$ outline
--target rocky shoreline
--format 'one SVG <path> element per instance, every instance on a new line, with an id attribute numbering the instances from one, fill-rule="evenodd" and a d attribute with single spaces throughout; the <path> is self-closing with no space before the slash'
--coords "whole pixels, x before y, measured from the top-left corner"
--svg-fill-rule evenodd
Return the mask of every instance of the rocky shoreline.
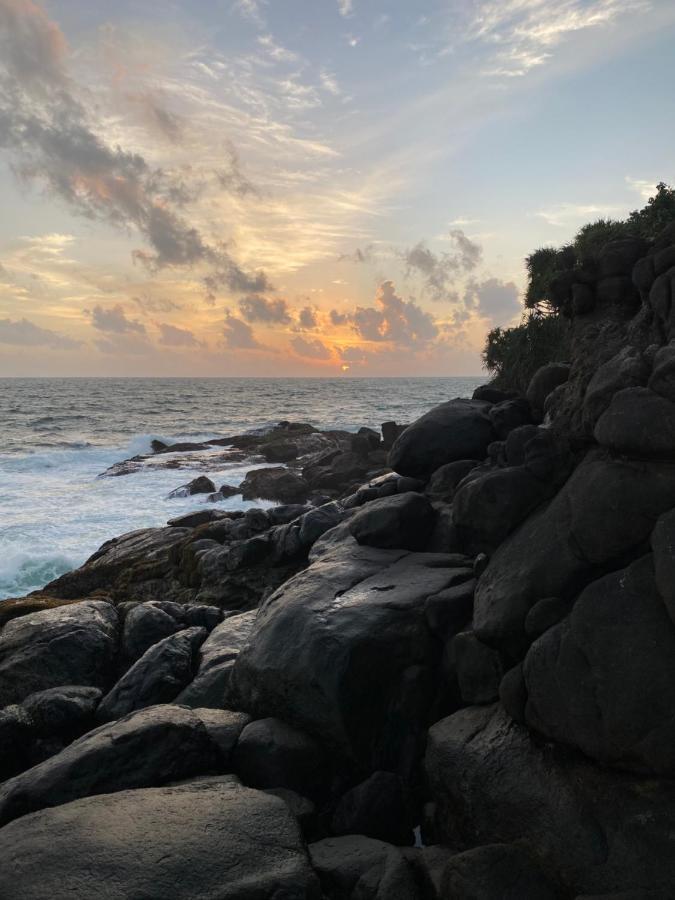
<path id="1" fill-rule="evenodd" d="M 0 897 L 175 897 L 379 900 L 670 898 L 675 880 L 675 422 L 675 225 L 650 245 L 630 238 L 606 244 L 595 272 L 572 273 L 560 287 L 572 330 L 571 360 L 539 369 L 524 396 L 481 386 L 471 399 L 448 400 L 407 427 L 386 423 L 381 432 L 320 432 L 304 424 L 283 423 L 265 434 L 231 436 L 207 445 L 161 446 L 104 474 L 119 476 L 152 465 L 213 453 L 244 453 L 260 463 L 235 490 L 279 505 L 229 513 L 208 504 L 226 494 L 208 479 L 177 489 L 204 493 L 198 511 L 109 541 L 83 565 L 30 596 L 0 603 Z"/>

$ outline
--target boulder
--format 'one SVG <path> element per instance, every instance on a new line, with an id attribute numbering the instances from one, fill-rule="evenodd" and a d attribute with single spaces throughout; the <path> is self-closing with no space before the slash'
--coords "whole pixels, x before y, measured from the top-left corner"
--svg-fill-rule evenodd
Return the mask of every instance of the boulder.
<path id="1" fill-rule="evenodd" d="M 522 662 L 507 671 L 499 684 L 499 698 L 504 709 L 511 718 L 520 724 L 525 725 L 526 721 L 527 687 L 524 678 Z"/>
<path id="2" fill-rule="evenodd" d="M 539 637 L 547 630 L 555 625 L 568 615 L 572 607 L 570 599 L 563 599 L 556 597 L 547 597 L 535 603 L 529 611 L 525 620 L 525 631 L 528 637 L 534 640 Z"/>
<path id="3" fill-rule="evenodd" d="M 69 685 L 52 688 L 32 694 L 23 701 L 22 706 L 33 722 L 37 733 L 42 736 L 57 734 L 71 735 L 93 720 L 94 713 L 102 696 L 101 690 L 91 686 Z"/>
<path id="4" fill-rule="evenodd" d="M 0 707 L 21 701 L 33 693 L 57 686 L 77 684 L 106 688 L 112 676 L 112 666 L 117 647 L 118 619 L 114 606 L 104 601 L 84 601 L 26 615 L 8 622 L 0 634 Z"/>
<path id="5" fill-rule="evenodd" d="M 601 278 L 615 276 L 629 275 L 632 271 L 635 264 L 646 253 L 648 245 L 644 239 L 637 237 L 628 237 L 609 241 L 602 249 L 599 257 L 598 266 L 599 275 Z"/>
<path id="6" fill-rule="evenodd" d="M 261 446 L 261 452 L 267 462 L 282 463 L 289 462 L 296 459 L 298 455 L 298 444 L 291 441 L 272 441 Z"/>
<path id="7" fill-rule="evenodd" d="M 97 711 L 97 717 L 101 722 L 117 719 L 131 712 L 147 707 L 172 701 L 183 688 L 192 680 L 196 653 L 208 634 L 206 629 L 193 627 L 181 631 L 164 639 L 150 648 L 120 679 L 102 700 Z"/>
<path id="8" fill-rule="evenodd" d="M 399 848 L 378 840 L 359 835 L 351 835 L 337 838 L 328 838 L 309 845 L 309 852 L 312 865 L 319 878 L 324 897 L 328 900 L 422 900 L 422 894 L 417 885 L 414 871 Z"/>
<path id="9" fill-rule="evenodd" d="M 204 780 L 172 787 L 128 791 L 83 799 L 25 817 L 0 831 L 0 853 L 4 861 L 0 873 L 0 896 L 36 900 L 66 896 L 75 900 L 127 900 L 131 898 L 215 898 L 228 900 L 319 900 L 321 893 L 308 861 L 298 826 L 282 800 L 223 779 Z"/>
<path id="10" fill-rule="evenodd" d="M 539 427 L 531 424 L 527 424 L 519 427 L 510 432 L 506 439 L 504 449 L 507 466 L 511 467 L 516 466 L 523 465 L 526 457 L 526 449 L 529 442 L 539 434 Z"/>
<path id="11" fill-rule="evenodd" d="M 477 400 L 455 399 L 437 406 L 410 425 L 396 440 L 390 452 L 389 464 L 397 473 L 427 480 L 438 467 L 453 461 L 475 458 L 484 459 L 489 444 L 497 437 L 488 414 L 491 404 Z"/>
<path id="12" fill-rule="evenodd" d="M 567 381 L 570 373 L 570 366 L 565 363 L 553 362 L 540 367 L 531 378 L 526 395 L 529 404 L 535 421 L 541 421 L 543 417 L 544 405 L 547 397 L 557 386 Z"/>
<path id="13" fill-rule="evenodd" d="M 425 614 L 429 628 L 443 641 L 447 641 L 465 627 L 471 620 L 473 605 L 473 598 L 476 584 L 472 568 L 462 568 L 455 570 L 458 576 L 455 584 L 434 595 L 428 597 L 425 606 Z"/>
<path id="14" fill-rule="evenodd" d="M 313 738 L 278 719 L 267 718 L 252 722 L 245 727 L 239 739 L 234 756 L 234 768 L 246 785 L 258 788 L 285 788 L 304 796 L 315 797 L 325 789 L 325 762 L 321 748 Z"/>
<path id="15" fill-rule="evenodd" d="M 517 526 L 538 506 L 551 495 L 553 486 L 537 478 L 523 466 L 492 469 L 477 477 L 471 477 L 458 486 L 453 503 L 453 519 L 461 546 L 467 552 L 475 554 L 482 552 L 492 553 Z"/>
<path id="16" fill-rule="evenodd" d="M 393 773 L 379 771 L 373 773 L 367 780 L 357 785 L 343 795 L 337 803 L 331 821 L 331 831 L 337 835 L 356 834 L 385 841 L 398 845 L 412 844 L 414 839 L 410 810 L 407 803 L 405 788 L 402 779 Z"/>
<path id="17" fill-rule="evenodd" d="M 282 503 L 303 503 L 307 500 L 310 490 L 309 486 L 303 478 L 283 467 L 275 467 L 258 469 L 248 472 L 244 481 L 241 486 L 243 500 L 262 499 L 272 500 Z"/>
<path id="18" fill-rule="evenodd" d="M 675 337 L 673 333 L 673 322 L 672 318 L 673 306 L 673 297 L 675 281 L 675 266 L 660 275 L 655 279 L 649 293 L 649 304 L 653 311 L 658 324 L 662 333 L 668 339 Z"/>
<path id="19" fill-rule="evenodd" d="M 525 659 L 524 673 L 528 694 L 526 717 L 529 726 L 557 741 L 577 747 L 589 757 L 635 771 L 671 776 L 675 775 L 675 723 L 671 712 L 675 703 L 675 629 L 655 584 L 653 560 L 650 554 L 629 566 L 589 584 L 576 602 L 569 616 L 534 642 Z"/>
<path id="20" fill-rule="evenodd" d="M 36 736 L 36 730 L 34 722 L 26 710 L 21 706 L 13 704 L 0 709 L 0 783 L 25 768 L 26 760 L 30 758 L 30 747 Z"/>
<path id="21" fill-rule="evenodd" d="M 524 632 L 525 619 L 531 607 L 542 598 L 552 596 L 565 600 L 576 596 L 584 585 L 644 546 L 658 517 L 675 504 L 675 471 L 671 465 L 663 463 L 642 463 L 604 458 L 602 454 L 591 453 L 586 457 L 550 504 L 531 515 L 495 552 L 477 585 L 474 603 L 474 629 L 478 638 L 491 645 L 503 647 L 520 654 L 528 642 Z"/>
<path id="22" fill-rule="evenodd" d="M 526 729 L 512 722 L 500 706 L 465 708 L 430 728 L 425 762 L 431 793 L 436 802 L 436 826 L 441 840 L 453 846 L 473 847 L 494 842 L 518 843 L 539 861 L 552 878 L 561 882 L 572 897 L 577 893 L 603 893 L 622 890 L 659 890 L 669 897 L 675 875 L 675 787 L 672 782 L 638 778 L 605 770 L 578 756 L 556 751 L 555 746 L 531 739 Z"/>
<path id="23" fill-rule="evenodd" d="M 503 401 L 492 406 L 488 414 L 496 434 L 500 440 L 504 440 L 513 429 L 532 423 L 529 402 L 523 397 Z"/>
<path id="24" fill-rule="evenodd" d="M 235 663 L 232 679 L 238 706 L 259 717 L 276 716 L 316 737 L 338 753 L 371 767 L 404 773 L 416 758 L 427 723 L 428 710 L 433 698 L 429 682 L 439 651 L 426 624 L 424 609 L 426 598 L 446 588 L 453 578 L 452 558 L 441 554 L 417 554 L 358 545 L 351 537 L 340 534 L 343 524 L 327 534 L 313 547 L 310 566 L 286 582 L 261 606 L 251 637 Z"/>
<path id="25" fill-rule="evenodd" d="M 177 488 L 170 492 L 168 499 L 178 498 L 182 498 L 198 494 L 209 494 L 216 491 L 216 487 L 212 480 L 203 475 L 194 479 L 188 483 Z"/>
<path id="26" fill-rule="evenodd" d="M 389 421 L 381 424 L 381 428 L 383 443 L 383 448 L 386 450 L 390 450 L 396 439 L 400 436 L 407 426 L 398 424 L 394 421 Z"/>
<path id="27" fill-rule="evenodd" d="M 257 609 L 241 614 L 230 616 L 214 629 L 199 650 L 197 672 L 193 680 L 176 698 L 177 703 L 193 708 L 206 707 L 220 709 L 228 707 L 229 686 L 232 669 L 240 651 L 249 637 L 257 615 Z"/>
<path id="28" fill-rule="evenodd" d="M 595 438 L 600 445 L 622 454 L 639 457 L 653 457 L 672 458 L 675 454 L 675 404 L 647 388 L 635 387 L 622 390 L 614 395 L 607 409 L 599 418 L 594 431 Z"/>
<path id="29" fill-rule="evenodd" d="M 193 711 L 176 706 L 158 706 L 137 712 L 88 733 L 51 758 L 13 778 L 0 787 L 0 824 L 43 808 L 60 805 L 82 797 L 141 787 L 154 786 L 214 771 L 219 754 L 201 718 Z"/>
<path id="30" fill-rule="evenodd" d="M 489 844 L 455 855 L 447 862 L 442 875 L 440 896 L 446 898 L 461 898 L 465 900 L 541 900 L 560 900 L 560 888 L 551 881 L 532 857 L 522 848 L 513 844 Z"/>
<path id="31" fill-rule="evenodd" d="M 369 453 L 379 448 L 381 443 L 380 434 L 374 430 L 366 427 L 362 427 L 358 431 L 351 439 L 350 446 L 351 450 L 359 455 L 367 457 Z"/>
<path id="32" fill-rule="evenodd" d="M 209 523 L 225 520 L 229 518 L 228 514 L 220 510 L 206 509 L 185 514 L 168 520 L 167 525 L 172 527 L 187 528 L 194 528 Z"/>
<path id="33" fill-rule="evenodd" d="M 479 460 L 458 460 L 440 467 L 433 473 L 426 487 L 426 494 L 432 500 L 438 500 L 448 503 L 452 502 L 458 486 L 467 475 L 481 464 Z"/>
<path id="34" fill-rule="evenodd" d="M 149 648 L 163 639 L 175 633 L 181 626 L 170 614 L 152 603 L 139 604 L 128 611 L 124 619 L 121 649 L 123 658 L 126 664 L 131 664 L 138 660 Z"/>
<path id="35" fill-rule="evenodd" d="M 642 299 L 645 300 L 649 297 L 649 292 L 656 276 L 653 255 L 643 257 L 637 261 L 632 271 L 632 280 L 633 284 L 638 290 Z"/>
<path id="36" fill-rule="evenodd" d="M 597 282 L 596 289 L 596 295 L 598 302 L 605 305 L 622 306 L 628 307 L 632 312 L 639 303 L 640 299 L 639 294 L 632 282 L 631 276 L 623 275 L 603 277 Z"/>
<path id="37" fill-rule="evenodd" d="M 590 379 L 583 398 L 582 419 L 587 432 L 591 433 L 598 419 L 607 408 L 616 393 L 626 388 L 643 386 L 647 382 L 648 372 L 648 365 L 642 354 L 634 347 L 626 346 L 598 368 Z"/>
<path id="38" fill-rule="evenodd" d="M 203 708 L 193 710 L 204 725 L 215 750 L 217 759 L 216 764 L 218 771 L 229 771 L 232 765 L 233 752 L 243 730 L 250 723 L 250 717 L 243 713 L 219 709 Z"/>
<path id="39" fill-rule="evenodd" d="M 203 604 L 196 604 L 185 608 L 185 625 L 193 627 L 203 627 L 210 633 L 223 619 L 223 611 L 214 606 Z"/>
<path id="40" fill-rule="evenodd" d="M 507 400 L 512 399 L 513 393 L 497 389 L 488 384 L 479 385 L 475 390 L 472 395 L 473 400 L 485 401 L 490 403 L 497 404 Z"/>
<path id="41" fill-rule="evenodd" d="M 303 514 L 300 520 L 299 540 L 303 546 L 308 547 L 315 543 L 323 534 L 340 523 L 344 517 L 344 511 L 338 503 L 326 503 Z"/>
<path id="42" fill-rule="evenodd" d="M 350 531 L 359 544 L 382 548 L 401 548 L 411 550 L 422 550 L 430 538 L 433 529 L 435 517 L 433 508 L 428 499 L 419 493 L 409 492 L 375 500 L 362 507 L 351 519 L 349 525 Z"/>

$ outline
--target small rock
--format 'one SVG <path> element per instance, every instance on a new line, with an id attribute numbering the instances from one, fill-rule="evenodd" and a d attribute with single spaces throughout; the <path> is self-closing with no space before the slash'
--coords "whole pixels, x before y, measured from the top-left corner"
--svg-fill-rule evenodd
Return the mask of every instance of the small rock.
<path id="1" fill-rule="evenodd" d="M 215 484 L 206 476 L 199 476 L 187 484 L 173 490 L 168 496 L 168 498 L 181 498 L 203 493 L 209 494 L 216 491 Z"/>

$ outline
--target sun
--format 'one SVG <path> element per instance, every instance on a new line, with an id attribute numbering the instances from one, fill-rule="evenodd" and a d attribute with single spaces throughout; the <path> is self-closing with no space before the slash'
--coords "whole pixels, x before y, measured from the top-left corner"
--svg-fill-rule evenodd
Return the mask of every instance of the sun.
<path id="1" fill-rule="evenodd" d="M 350 370 L 350 366 L 347 364 L 343 364 L 341 367 L 341 371 L 344 373 L 348 372 Z"/>

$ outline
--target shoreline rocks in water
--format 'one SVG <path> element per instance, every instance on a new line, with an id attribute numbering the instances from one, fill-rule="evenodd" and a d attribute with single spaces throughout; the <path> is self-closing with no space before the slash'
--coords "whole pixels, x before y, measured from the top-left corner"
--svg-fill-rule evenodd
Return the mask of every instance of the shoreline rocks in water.
<path id="1" fill-rule="evenodd" d="M 285 422 L 268 432 L 213 440 L 208 445 L 158 448 L 154 457 L 131 460 L 129 470 L 160 460 L 239 453 L 255 461 L 243 496 L 269 495 L 279 506 L 228 511 L 205 505 L 168 523 L 109 540 L 82 567 L 55 580 L 36 595 L 8 603 L 0 636 L 0 896 L 73 898 L 171 895 L 197 897 L 380 900 L 647 898 L 670 898 L 675 877 L 675 765 L 673 719 L 675 667 L 675 397 L 673 372 L 675 228 L 653 245 L 610 242 L 583 284 L 570 272 L 571 352 L 569 362 L 539 369 L 524 397 L 482 385 L 471 399 L 450 399 L 402 430 L 393 423 L 347 435 Z"/>

